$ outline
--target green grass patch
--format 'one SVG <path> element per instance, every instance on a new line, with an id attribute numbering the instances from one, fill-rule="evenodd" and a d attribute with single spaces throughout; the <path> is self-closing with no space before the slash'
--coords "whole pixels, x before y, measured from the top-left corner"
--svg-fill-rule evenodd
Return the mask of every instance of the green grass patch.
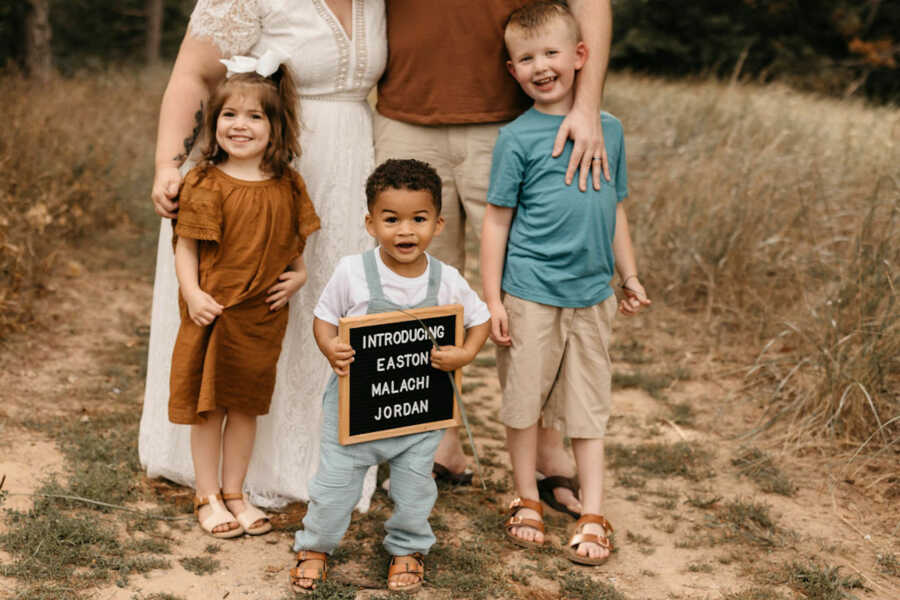
<path id="1" fill-rule="evenodd" d="M 288 594 L 282 597 L 285 600 L 293 600 L 300 598 L 311 600 L 355 600 L 360 588 L 353 585 L 339 582 L 332 579 L 329 579 L 318 584 L 315 590 L 305 593 L 298 593 L 288 592 Z M 407 594 L 396 594 L 395 598 L 402 599 L 408 596 Z"/>
<path id="2" fill-rule="evenodd" d="M 756 448 L 741 448 L 730 462 L 738 468 L 740 474 L 748 477 L 756 483 L 762 491 L 791 497 L 797 489 L 790 480 L 775 464 L 769 455 Z"/>
<path id="3" fill-rule="evenodd" d="M 123 550 L 113 528 L 97 520 L 95 516 L 73 515 L 63 510 L 57 501 L 38 497 L 33 509 L 27 512 L 7 510 L 8 533 L 0 535 L 0 546 L 12 556 L 12 561 L 0 566 L 0 574 L 27 582 L 38 582 L 44 580 L 68 580 L 70 586 L 83 586 L 87 580 L 105 580 L 109 575 L 106 565 L 97 563 L 96 557 L 119 554 Z M 52 493 L 59 490 L 53 481 L 39 488 L 38 493 Z M 82 569 L 76 579 L 75 574 L 76 567 Z"/>
<path id="4" fill-rule="evenodd" d="M 559 580 L 561 594 L 568 600 L 624 600 L 627 598 L 612 586 L 606 583 L 597 581 L 570 568 L 563 573 Z"/>
<path id="5" fill-rule="evenodd" d="M 612 385 L 613 389 L 637 388 L 645 391 L 652 397 L 658 400 L 662 398 L 662 392 L 670 386 L 674 380 L 671 376 L 664 374 L 652 374 L 641 371 L 637 371 L 633 373 L 624 373 L 614 372 L 612 378 Z"/>
<path id="6" fill-rule="evenodd" d="M 647 475 L 659 477 L 679 476 L 694 481 L 709 477 L 713 474 L 709 470 L 710 453 L 696 445 L 686 442 L 678 442 L 671 444 L 652 442 L 629 446 L 613 443 L 607 444 L 606 451 L 612 467 L 618 469 L 629 468 L 638 469 Z"/>
<path id="7" fill-rule="evenodd" d="M 0 567 L 0 575 L 16 578 L 27 585 L 27 598 L 77 598 L 80 590 L 113 579 L 120 586 L 126 586 L 130 575 L 170 567 L 168 560 L 155 556 L 145 556 L 149 551 L 168 552 L 168 545 L 145 540 L 121 543 L 117 529 L 108 518 L 98 511 L 69 510 L 65 501 L 38 496 L 32 509 L 26 512 L 11 510 L 6 511 L 8 532 L 0 536 L 0 547 L 11 555 L 11 560 Z M 37 493 L 55 495 L 61 491 L 57 483 L 52 480 L 40 487 Z"/>
<path id="8" fill-rule="evenodd" d="M 840 568 L 811 563 L 805 564 L 795 562 L 787 567 L 788 585 L 804 594 L 810 600 L 841 600 L 854 597 L 848 590 L 855 589 L 860 589 L 864 587 L 861 579 L 855 576 L 844 576 L 840 574 Z"/>
<path id="9" fill-rule="evenodd" d="M 736 499 L 725 504 L 718 512 L 719 524 L 725 529 L 724 540 L 748 543 L 759 546 L 770 547 L 782 545 L 782 532 L 771 516 L 768 506 L 758 502 Z"/>
<path id="10" fill-rule="evenodd" d="M 434 547 L 428 555 L 426 579 L 435 587 L 453 590 L 454 596 L 474 600 L 489 600 L 497 598 L 513 597 L 512 589 L 503 576 L 494 570 L 502 564 L 497 559 L 495 552 L 485 540 L 473 540 L 460 547 L 440 543 Z"/>
<path id="11" fill-rule="evenodd" d="M 770 588 L 756 587 L 752 587 L 742 591 L 726 593 L 722 596 L 722 600 L 781 600 L 785 597 Z"/>
<path id="12" fill-rule="evenodd" d="M 685 501 L 685 503 L 696 508 L 702 509 L 706 509 L 710 508 L 719 502 L 723 497 L 712 495 L 709 496 L 697 494 L 688 497 Z"/>
<path id="13" fill-rule="evenodd" d="M 625 536 L 626 542 L 639 546 L 639 551 L 646 555 L 652 554 L 655 550 L 655 545 L 652 539 L 648 536 L 633 532 L 627 531 Z"/>
<path id="14" fill-rule="evenodd" d="M 693 408 L 690 403 L 686 402 L 681 403 L 675 403 L 669 406 L 670 412 L 669 419 L 677 425 L 689 427 L 694 427 L 696 416 Z"/>
<path id="15" fill-rule="evenodd" d="M 881 571 L 886 574 L 895 577 L 900 577 L 900 561 L 894 553 L 885 553 L 876 555 L 876 561 Z"/>
<path id="16" fill-rule="evenodd" d="M 652 503 L 655 507 L 666 510 L 673 510 L 677 507 L 677 503 L 676 499 L 666 499 L 656 502 Z"/>
<path id="17" fill-rule="evenodd" d="M 664 391 L 668 389 L 676 382 L 691 379 L 691 374 L 687 369 L 677 368 L 671 372 L 663 373 L 650 373 L 640 370 L 629 373 L 614 372 L 612 376 L 612 389 L 638 388 L 643 390 L 656 400 L 664 400 Z"/>
<path id="18" fill-rule="evenodd" d="M 28 584 L 18 591 L 15 596 L 9 596 L 13 600 L 80 600 L 81 598 L 72 586 L 53 583 L 39 583 L 35 584 Z"/>
<path id="19" fill-rule="evenodd" d="M 142 538 L 144 539 L 135 540 L 126 545 L 126 549 L 137 554 L 171 554 L 171 549 L 170 544 L 167 540 L 155 538 Z"/>
<path id="20" fill-rule="evenodd" d="M 86 421 L 68 418 L 60 418 L 47 421 L 26 421 L 23 425 L 30 429 L 48 434 L 55 439 L 64 455 L 66 462 L 66 470 L 70 476 L 68 487 L 63 491 L 56 492 L 116 504 L 121 504 L 135 499 L 138 479 L 141 473 L 137 449 L 137 438 L 138 420 L 133 410 L 92 416 Z M 97 506 L 97 510 L 105 511 L 110 510 Z"/>
<path id="21" fill-rule="evenodd" d="M 208 556 L 199 556 L 195 557 L 186 557 L 178 560 L 179 562 L 186 570 L 199 576 L 207 575 L 213 573 L 219 569 L 221 565 L 219 561 Z"/>

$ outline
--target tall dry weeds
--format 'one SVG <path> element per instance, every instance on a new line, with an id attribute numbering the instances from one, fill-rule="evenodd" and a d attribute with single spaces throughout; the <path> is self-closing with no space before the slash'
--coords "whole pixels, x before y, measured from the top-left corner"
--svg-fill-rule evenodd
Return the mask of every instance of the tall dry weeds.
<path id="1" fill-rule="evenodd" d="M 900 440 L 900 354 L 898 207 L 900 197 L 900 110 L 806 96 L 783 88 L 731 86 L 710 82 L 671 82 L 618 74 L 609 81 L 606 106 L 625 122 L 632 199 L 629 206 L 643 278 L 656 299 L 706 324 L 706 344 L 715 349 L 740 347 L 757 394 L 770 401 L 772 422 L 799 439 L 811 433 L 879 452 L 894 452 Z M 122 205 L 135 205 L 155 224 L 146 196 L 152 174 L 152 151 L 158 102 L 167 74 L 163 70 L 140 73 L 110 71 L 37 85 L 11 73 L 0 77 L 0 106 L 13 122 L 11 133 L 0 138 L 0 334 L 29 321 L 31 301 L 68 242 L 125 221 Z"/>
<path id="2" fill-rule="evenodd" d="M 0 339 L 12 330 L 20 330 L 32 320 L 33 300 L 41 291 L 48 273 L 59 265 L 67 243 L 128 221 L 123 206 L 134 194 L 147 194 L 152 173 L 152 155 L 159 98 L 165 81 L 163 71 L 142 73 L 111 70 L 41 83 L 27 79 L 15 72 L 0 75 L 0 109 L 12 125 L 0 139 L 0 316 Z"/>
<path id="3" fill-rule="evenodd" d="M 607 107 L 624 121 L 630 169 L 631 210 L 643 279 L 658 300 L 683 311 L 706 324 L 711 345 L 726 339 L 741 349 L 757 394 L 770 401 L 770 424 L 782 425 L 791 437 L 823 436 L 852 444 L 896 448 L 900 439 L 900 247 L 898 229 L 900 198 L 900 109 L 817 98 L 774 86 L 759 88 L 704 82 L 667 82 L 619 74 L 607 86 Z"/>

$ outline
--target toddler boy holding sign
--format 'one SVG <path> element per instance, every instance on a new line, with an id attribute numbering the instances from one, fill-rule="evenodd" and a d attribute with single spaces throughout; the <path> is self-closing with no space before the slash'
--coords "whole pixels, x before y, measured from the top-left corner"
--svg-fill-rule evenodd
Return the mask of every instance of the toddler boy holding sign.
<path id="1" fill-rule="evenodd" d="M 437 497 L 437 488 L 431 476 L 434 454 L 444 431 L 436 430 L 342 446 L 338 439 L 338 376 L 348 375 L 355 351 L 338 337 L 338 323 L 344 317 L 458 303 L 462 305 L 466 335 L 462 346 L 445 346 L 431 351 L 431 365 L 448 373 L 471 362 L 486 340 L 490 327 L 490 312 L 457 270 L 426 254 L 430 241 L 442 229 L 440 177 L 428 164 L 411 160 L 389 160 L 376 168 L 366 183 L 367 205 L 366 228 L 379 244 L 373 251 L 341 258 L 315 309 L 314 333 L 318 346 L 336 372 L 327 386 L 323 403 L 324 415 L 319 467 L 309 487 L 310 499 L 302 530 L 296 533 L 294 546 L 298 563 L 291 571 L 291 584 L 296 592 L 312 591 L 326 576 L 326 557 L 336 548 L 350 522 L 351 512 L 361 496 L 364 475 L 370 466 L 389 461 L 391 469 L 390 492 L 395 510 L 385 525 L 387 533 L 383 544 L 392 556 L 388 574 L 388 588 L 397 591 L 414 591 L 421 586 L 424 574 L 424 558 L 435 539 L 427 519 Z"/>

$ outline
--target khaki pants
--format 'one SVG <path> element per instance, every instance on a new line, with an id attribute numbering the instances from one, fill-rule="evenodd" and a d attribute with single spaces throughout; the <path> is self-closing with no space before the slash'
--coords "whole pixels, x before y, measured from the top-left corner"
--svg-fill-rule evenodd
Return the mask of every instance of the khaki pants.
<path id="1" fill-rule="evenodd" d="M 499 129 L 504 123 L 426 126 L 414 125 L 394 120 L 376 113 L 374 122 L 375 156 L 377 165 L 390 158 L 412 158 L 426 162 L 435 168 L 442 180 L 442 214 L 445 220 L 445 226 L 441 234 L 434 238 L 428 250 L 430 254 L 464 273 L 466 248 L 465 229 L 467 220 L 475 233 L 476 239 L 480 239 L 489 181 L 493 148 Z"/>

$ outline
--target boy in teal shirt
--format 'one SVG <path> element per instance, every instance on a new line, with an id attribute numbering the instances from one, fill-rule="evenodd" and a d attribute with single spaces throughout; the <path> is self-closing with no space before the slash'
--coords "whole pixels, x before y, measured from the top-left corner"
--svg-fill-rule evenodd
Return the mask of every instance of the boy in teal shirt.
<path id="1" fill-rule="evenodd" d="M 491 337 L 498 346 L 498 370 L 504 394 L 500 417 L 505 426 L 516 492 L 505 527 L 512 542 L 525 546 L 540 546 L 544 540 L 541 506 L 535 481 L 538 423 L 559 429 L 571 438 L 580 482 L 583 511 L 567 549 L 570 561 L 593 565 L 604 563 L 611 551 L 609 522 L 602 516 L 604 436 L 609 413 L 611 369 L 608 349 L 611 323 L 616 310 L 616 299 L 610 283 L 617 268 L 625 297 L 619 304 L 620 313 L 631 316 L 650 303 L 638 277 L 623 200 L 628 195 L 622 124 L 612 114 L 601 115 L 611 178 L 597 190 L 580 191 L 574 186 L 562 185 L 572 142 L 558 159 L 549 154 L 560 123 L 573 104 L 575 75 L 588 58 L 572 13 L 560 2 L 540 0 L 512 12 L 505 31 L 509 71 L 535 103 L 527 112 L 501 130 L 494 151 L 481 251 L 481 265 L 485 298 L 491 313 Z"/>

